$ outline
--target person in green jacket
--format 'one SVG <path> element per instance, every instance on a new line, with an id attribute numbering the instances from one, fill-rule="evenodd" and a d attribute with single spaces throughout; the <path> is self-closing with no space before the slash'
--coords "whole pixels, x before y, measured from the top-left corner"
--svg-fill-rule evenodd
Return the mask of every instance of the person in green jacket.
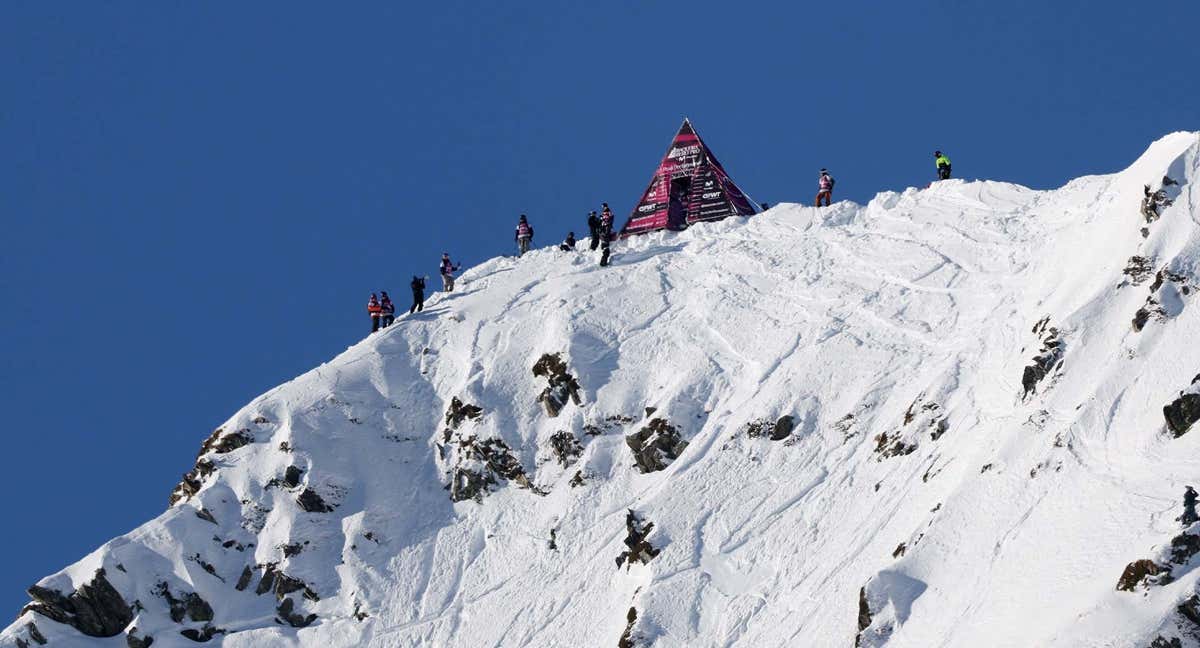
<path id="1" fill-rule="evenodd" d="M 951 176 L 951 163 L 949 158 L 940 151 L 935 151 L 935 162 L 938 174 L 938 178 L 941 180 L 949 179 Z"/>

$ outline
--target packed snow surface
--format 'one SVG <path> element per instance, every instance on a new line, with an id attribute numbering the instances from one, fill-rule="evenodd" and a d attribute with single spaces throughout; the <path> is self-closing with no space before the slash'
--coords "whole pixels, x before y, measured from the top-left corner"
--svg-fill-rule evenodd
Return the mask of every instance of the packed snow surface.
<path id="1" fill-rule="evenodd" d="M 100 570 L 133 611 L 126 629 L 111 638 L 93 637 L 29 610 L 0 635 L 0 646 L 32 645 L 30 625 L 55 648 L 126 645 L 128 635 L 153 638 L 155 647 L 195 646 L 180 630 L 208 631 L 212 645 L 263 648 L 290 646 L 732 646 L 1147 646 L 1157 637 L 1200 646 L 1176 608 L 1195 593 L 1200 572 L 1186 559 L 1168 584 L 1116 590 L 1126 564 L 1155 556 L 1180 532 L 1183 489 L 1200 479 L 1200 432 L 1169 434 L 1162 413 L 1200 374 L 1200 188 L 1200 134 L 1165 136 L 1123 173 L 1078 179 L 1055 191 L 1037 191 L 1002 182 L 953 180 L 823 209 L 783 204 L 762 214 L 618 241 L 608 269 L 591 254 L 544 249 L 490 260 L 463 273 L 457 292 L 432 296 L 425 309 L 253 401 L 226 422 L 202 455 L 197 487 L 160 515 L 39 584 L 68 595 Z M 666 468 L 642 472 L 629 441 L 658 418 L 651 455 Z M 566 376 L 557 388 L 532 369 L 547 354 L 559 354 Z M 212 608 L 172 620 L 170 601 L 192 593 Z M 1170 196 L 1151 223 L 1141 212 L 1145 184 Z M 658 554 L 630 552 L 629 519 Z M 260 585 L 270 571 L 299 586 Z M 542 391 L 559 394 L 553 418 Z"/>

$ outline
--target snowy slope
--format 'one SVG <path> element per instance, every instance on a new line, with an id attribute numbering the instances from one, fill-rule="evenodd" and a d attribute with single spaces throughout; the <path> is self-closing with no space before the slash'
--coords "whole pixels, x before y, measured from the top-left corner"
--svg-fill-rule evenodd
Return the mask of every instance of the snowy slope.
<path id="1" fill-rule="evenodd" d="M 951 181 L 824 209 L 784 204 L 760 215 L 617 243 L 612 268 L 550 249 L 489 261 L 464 273 L 458 293 L 434 296 L 426 310 L 249 403 L 212 437 L 169 510 L 39 584 L 43 613 L 25 611 L 0 637 L 3 648 L 47 639 L 54 646 L 194 646 L 181 630 L 223 646 L 812 646 L 1149 646 L 1154 639 L 1200 647 L 1200 626 L 1177 608 L 1198 590 L 1200 555 L 1171 562 L 1184 488 L 1200 475 L 1200 432 L 1168 432 L 1163 412 L 1200 374 L 1200 133 L 1163 137 L 1127 170 L 1042 192 L 1004 183 Z M 1176 181 L 1152 224 L 1140 212 L 1144 184 L 1158 190 L 1165 174 Z M 1127 565 L 1144 558 L 1154 566 L 1127 591 L 1115 588 Z M 546 354 L 560 354 L 554 385 L 533 368 Z M 565 403 L 553 418 L 538 397 L 546 389 Z M 653 523 L 643 545 L 627 525 L 631 509 L 638 529 Z M 106 635 L 93 638 L 45 614 Z"/>

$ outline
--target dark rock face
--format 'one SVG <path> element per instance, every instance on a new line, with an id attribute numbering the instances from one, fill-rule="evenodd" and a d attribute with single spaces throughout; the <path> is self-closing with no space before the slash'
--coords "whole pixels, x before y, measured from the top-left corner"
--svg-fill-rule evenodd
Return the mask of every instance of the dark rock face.
<path id="1" fill-rule="evenodd" d="M 249 566 L 245 566 L 235 586 L 236 591 L 244 591 L 248 586 L 253 577 L 254 572 Z"/>
<path id="2" fill-rule="evenodd" d="M 479 418 L 483 413 L 483 409 L 475 405 L 462 403 L 457 397 L 453 398 L 445 416 L 445 424 L 451 430 L 457 429 L 463 421 L 469 419 L 473 420 Z"/>
<path id="3" fill-rule="evenodd" d="M 1129 279 L 1129 283 L 1135 286 L 1140 285 L 1146 281 L 1154 272 L 1153 268 L 1154 262 L 1151 260 L 1141 256 L 1131 256 L 1123 272 Z"/>
<path id="4" fill-rule="evenodd" d="M 682 440 L 678 429 L 662 418 L 654 418 L 646 427 L 626 437 L 626 442 L 633 453 L 637 470 L 642 473 L 656 472 L 664 469 L 687 448 L 687 442 Z"/>
<path id="5" fill-rule="evenodd" d="M 757 419 L 747 424 L 745 430 L 748 438 L 757 438 L 766 437 L 774 441 L 786 439 L 793 431 L 795 427 L 795 418 L 786 414 L 773 422 L 768 419 Z"/>
<path id="6" fill-rule="evenodd" d="M 279 605 L 276 610 L 278 617 L 291 626 L 297 628 L 301 628 L 306 627 L 315 621 L 318 615 L 314 614 L 303 615 L 294 612 L 295 602 L 290 598 L 285 598 Z"/>
<path id="7" fill-rule="evenodd" d="M 1034 326 L 1033 332 L 1042 338 L 1042 348 L 1034 358 L 1031 365 L 1024 368 L 1022 379 L 1022 385 L 1024 389 L 1023 398 L 1027 398 L 1036 392 L 1037 385 L 1052 372 L 1061 368 L 1065 351 L 1065 347 L 1059 336 L 1059 332 L 1057 328 L 1049 326 L 1049 318 L 1045 318 Z"/>
<path id="8" fill-rule="evenodd" d="M 1200 418 L 1200 393 L 1192 393 L 1184 393 L 1177 399 L 1163 408 L 1164 417 L 1168 428 L 1176 439 L 1186 433 Z M 1192 386 L 1200 385 L 1200 374 L 1193 379 Z"/>
<path id="9" fill-rule="evenodd" d="M 917 444 L 903 441 L 898 431 L 891 433 L 881 433 L 875 437 L 876 445 L 874 452 L 878 455 L 877 460 L 899 456 L 903 456 L 913 453 L 917 448 Z"/>
<path id="10" fill-rule="evenodd" d="M 213 620 L 213 609 L 204 599 L 194 592 L 185 593 L 181 598 L 174 597 L 170 591 L 167 583 L 163 582 L 156 587 L 156 593 L 167 601 L 169 608 L 169 613 L 172 620 L 177 623 L 183 622 L 185 618 L 195 622 L 204 622 Z"/>
<path id="11" fill-rule="evenodd" d="M 449 490 L 452 501 L 463 501 L 469 499 L 481 500 L 483 495 L 501 479 L 513 481 L 525 488 L 531 487 L 522 465 L 502 439 L 494 438 L 482 440 L 472 437 L 460 439 L 458 451 L 460 464 L 453 471 Z"/>
<path id="12" fill-rule="evenodd" d="M 281 602 L 289 593 L 300 592 L 307 599 L 315 602 L 320 600 L 318 594 L 302 580 L 290 576 L 278 570 L 274 562 L 263 566 L 263 575 L 254 593 L 260 595 L 270 592 Z"/>
<path id="13" fill-rule="evenodd" d="M 1141 212 L 1147 223 L 1151 223 L 1159 219 L 1161 208 L 1169 206 L 1174 203 L 1169 197 L 1165 189 L 1166 186 L 1174 185 L 1179 183 L 1164 175 L 1161 188 L 1156 191 L 1151 191 L 1151 185 L 1144 185 L 1144 196 L 1141 203 Z"/>
<path id="14" fill-rule="evenodd" d="M 120 634 L 133 619 L 133 610 L 106 578 L 104 569 L 98 569 L 90 582 L 80 586 L 76 591 L 66 596 L 57 591 L 35 585 L 29 588 L 28 593 L 34 600 L 21 611 L 29 610 L 58 622 L 69 625 L 85 635 L 93 637 L 111 637 Z"/>
<path id="15" fill-rule="evenodd" d="M 872 614 L 870 609 L 865 586 L 860 588 L 858 612 L 857 622 L 858 630 L 855 640 L 855 644 L 856 648 L 861 645 L 862 637 L 862 633 L 868 629 L 872 622 Z"/>
<path id="16" fill-rule="evenodd" d="M 137 628 L 131 628 L 126 637 L 126 644 L 128 648 L 150 648 L 154 643 L 153 637 L 149 636 L 139 636 L 138 633 Z"/>
<path id="17" fill-rule="evenodd" d="M 1170 557 L 1170 561 L 1177 565 L 1183 565 L 1190 561 L 1191 558 L 1200 552 L 1200 536 L 1187 533 L 1183 533 L 1171 539 Z"/>
<path id="18" fill-rule="evenodd" d="M 1160 635 L 1153 640 L 1149 646 L 1149 648 L 1183 648 L 1183 645 L 1180 639 L 1175 637 L 1169 639 L 1165 638 Z"/>
<path id="19" fill-rule="evenodd" d="M 556 417 L 569 400 L 576 405 L 581 405 L 581 398 L 579 392 L 581 388 L 578 382 L 568 371 L 566 364 L 559 354 L 544 354 L 533 366 L 532 370 L 534 377 L 545 377 L 549 384 L 539 395 L 538 400 L 543 406 L 548 416 Z"/>
<path id="20" fill-rule="evenodd" d="M 1116 586 L 1116 590 L 1134 592 L 1139 585 L 1151 586 L 1156 585 L 1164 585 L 1173 581 L 1170 567 L 1160 565 L 1151 560 L 1143 559 L 1130 563 L 1123 572 Z"/>
<path id="21" fill-rule="evenodd" d="M 627 624 L 623 632 L 618 641 L 618 648 L 637 648 L 639 642 L 634 633 L 634 628 L 636 624 L 638 616 L 637 610 L 631 606 L 627 613 Z"/>
<path id="22" fill-rule="evenodd" d="M 282 483 L 286 488 L 291 489 L 298 487 L 303 473 L 302 469 L 295 465 L 287 467 Z"/>
<path id="23" fill-rule="evenodd" d="M 645 522 L 630 508 L 626 517 L 627 536 L 623 541 L 627 548 L 616 559 L 616 563 L 619 567 L 627 563 L 631 564 L 635 562 L 646 564 L 660 553 L 660 550 L 654 547 L 647 538 L 654 528 L 653 522 Z"/>
<path id="24" fill-rule="evenodd" d="M 550 439 L 551 450 L 556 460 L 561 466 L 566 467 L 575 461 L 583 453 L 583 447 L 579 440 L 571 432 L 565 431 L 560 431 L 552 435 Z"/>
<path id="25" fill-rule="evenodd" d="M 181 635 L 195 642 L 201 643 L 210 641 L 216 634 L 225 634 L 226 630 L 207 624 L 203 628 L 199 629 L 190 628 L 180 631 Z"/>
<path id="26" fill-rule="evenodd" d="M 306 488 L 297 498 L 297 502 L 301 509 L 310 513 L 324 513 L 333 511 L 335 507 L 325 502 L 315 491 L 310 488 Z"/>
<path id="27" fill-rule="evenodd" d="M 1200 628 L 1200 597 L 1194 594 L 1181 603 L 1177 608 L 1178 613 L 1193 624 L 1196 628 Z"/>
<path id="28" fill-rule="evenodd" d="M 189 499 L 199 491 L 203 485 L 205 479 L 215 471 L 215 466 L 211 460 L 205 459 L 199 459 L 191 471 L 183 475 L 182 479 L 169 496 L 169 506 L 173 506 L 177 503 Z"/>
<path id="29" fill-rule="evenodd" d="M 1152 318 L 1157 321 L 1165 321 L 1169 318 L 1179 314 L 1169 312 L 1164 305 L 1164 295 L 1160 291 L 1165 285 L 1170 284 L 1174 286 L 1175 298 L 1180 299 L 1189 295 L 1193 289 L 1186 276 L 1169 271 L 1166 267 L 1157 272 L 1155 279 L 1149 288 L 1150 294 L 1141 308 L 1136 312 L 1132 322 L 1134 332 L 1140 332 Z"/>

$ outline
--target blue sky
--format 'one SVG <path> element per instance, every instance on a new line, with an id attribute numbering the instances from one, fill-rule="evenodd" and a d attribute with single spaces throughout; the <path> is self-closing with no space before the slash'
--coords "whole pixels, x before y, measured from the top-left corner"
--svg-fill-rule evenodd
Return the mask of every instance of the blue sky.
<path id="1" fill-rule="evenodd" d="M 838 179 L 836 198 L 864 202 L 881 190 L 923 185 L 933 177 L 932 151 L 939 147 L 953 158 L 956 175 L 1052 188 L 1076 176 L 1118 170 L 1167 131 L 1200 128 L 1195 43 L 1200 7 L 1196 2 L 966 2 L 842 3 L 593 2 L 589 3 L 251 3 L 7 2 L 0 11 L 0 300 L 0 410 L 5 429 L 0 475 L 6 533 L 0 535 L 0 614 L 18 611 L 25 587 L 163 510 L 168 494 L 212 429 L 254 396 L 334 356 L 365 334 L 367 294 L 386 288 L 405 299 L 411 274 L 434 274 L 442 250 L 470 264 L 510 250 L 516 215 L 528 213 L 543 245 L 584 229 L 585 213 L 607 200 L 623 223 L 684 115 L 689 116 L 735 180 L 757 201 L 811 201 L 820 167 L 829 167 Z"/>

